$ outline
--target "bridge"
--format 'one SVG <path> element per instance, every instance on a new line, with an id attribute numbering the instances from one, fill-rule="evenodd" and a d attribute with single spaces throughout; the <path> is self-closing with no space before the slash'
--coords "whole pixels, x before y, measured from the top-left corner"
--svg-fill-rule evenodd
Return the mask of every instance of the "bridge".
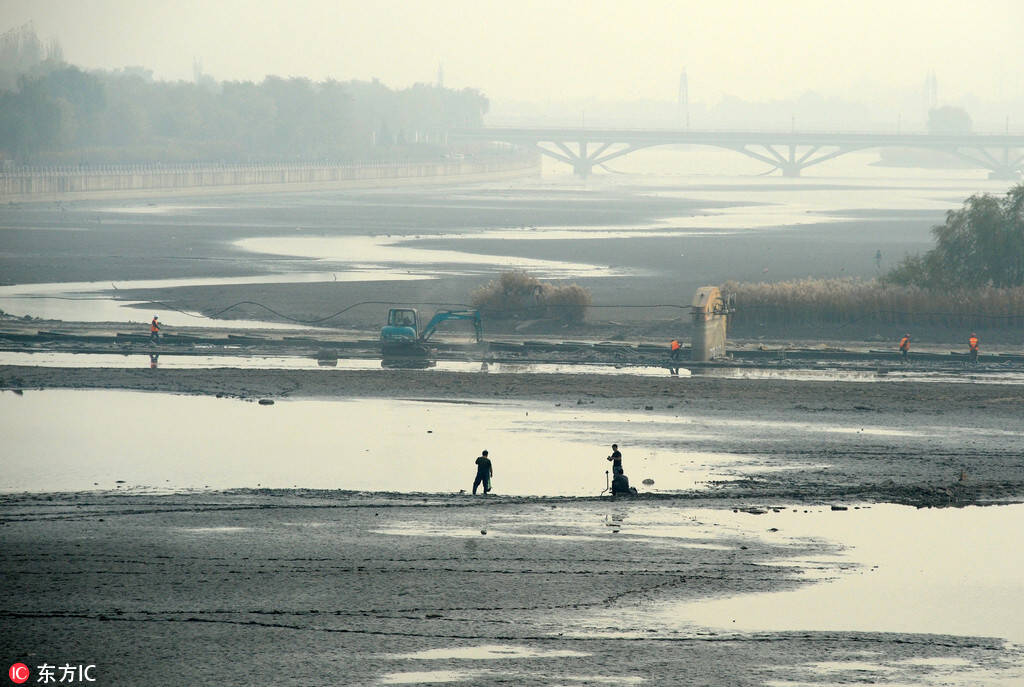
<path id="1" fill-rule="evenodd" d="M 449 133 L 449 140 L 500 142 L 537 149 L 540 153 L 572 166 L 578 176 L 587 177 L 595 167 L 640 149 L 662 145 L 703 145 L 729 149 L 771 165 L 770 171 L 780 170 L 786 177 L 798 177 L 804 169 L 854 151 L 890 147 L 930 149 L 949 153 L 989 171 L 992 179 L 1018 179 L 1024 171 L 1024 134 L 890 134 L 880 133 L 657 130 L 571 128 L 488 128 L 454 130 Z"/>

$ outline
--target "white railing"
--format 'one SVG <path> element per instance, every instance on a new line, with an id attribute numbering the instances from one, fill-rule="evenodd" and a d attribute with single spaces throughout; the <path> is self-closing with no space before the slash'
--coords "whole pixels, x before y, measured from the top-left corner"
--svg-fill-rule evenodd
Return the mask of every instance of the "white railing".
<path id="1" fill-rule="evenodd" d="M 171 189 L 199 187 L 263 185 L 272 184 L 313 184 L 374 179 L 396 179 L 477 174 L 518 169 L 537 164 L 536 154 L 499 156 L 489 155 L 431 161 L 390 162 L 374 161 L 357 163 L 313 162 L 241 164 L 161 164 L 19 167 L 0 170 L 0 197 L 40 194 Z"/>

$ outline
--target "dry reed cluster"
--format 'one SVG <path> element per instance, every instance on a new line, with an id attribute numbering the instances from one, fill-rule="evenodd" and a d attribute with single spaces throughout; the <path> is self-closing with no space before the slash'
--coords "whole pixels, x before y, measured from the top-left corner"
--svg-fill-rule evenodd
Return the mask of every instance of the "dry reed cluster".
<path id="1" fill-rule="evenodd" d="M 985 287 L 970 289 L 933 290 L 846 278 L 842 279 L 808 279 L 779 282 L 751 283 L 728 282 L 721 287 L 724 295 L 735 294 L 737 307 L 731 321 L 738 325 L 783 325 L 848 324 L 856 322 L 874 322 L 893 325 L 929 325 L 977 329 L 1024 327 L 1024 287 L 1006 288 Z"/>
<path id="2" fill-rule="evenodd" d="M 500 274 L 499 278 L 474 290 L 471 295 L 471 304 L 487 316 L 495 318 L 542 317 L 558 319 L 570 322 L 579 322 L 584 319 L 586 311 L 592 301 L 590 292 L 577 284 L 561 285 L 545 283 L 523 271 L 508 271 Z"/>

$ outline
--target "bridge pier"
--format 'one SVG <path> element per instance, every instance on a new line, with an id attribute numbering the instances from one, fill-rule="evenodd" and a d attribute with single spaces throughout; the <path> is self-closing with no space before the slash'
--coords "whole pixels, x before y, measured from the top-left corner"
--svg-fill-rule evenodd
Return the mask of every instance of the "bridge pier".
<path id="1" fill-rule="evenodd" d="M 1008 146 L 997 148 L 987 148 L 982 146 L 972 147 L 961 146 L 954 148 L 952 152 L 958 157 L 982 168 L 989 170 L 988 178 L 995 180 L 1019 180 L 1024 172 L 1024 153 L 1019 149 L 1012 149 Z"/>
<path id="2" fill-rule="evenodd" d="M 594 141 L 580 140 L 575 151 L 569 144 L 558 140 L 544 141 L 539 140 L 534 142 L 535 148 L 542 154 L 560 161 L 571 166 L 575 175 L 581 178 L 586 178 L 592 174 L 594 166 L 603 164 L 613 159 L 623 156 L 640 148 L 649 147 L 648 145 L 625 144 L 622 149 L 608 150 L 615 145 L 615 141 L 598 142 Z M 541 144 L 546 142 L 553 144 L 557 149 L 556 151 Z M 589 143 L 594 143 L 598 147 L 591 153 L 589 149 Z"/>
<path id="3" fill-rule="evenodd" d="M 793 178 L 800 177 L 803 169 L 826 161 L 857 149 L 856 147 L 849 147 L 839 146 L 836 150 L 829 152 L 820 152 L 822 145 L 810 145 L 788 144 L 780 146 L 766 143 L 759 144 L 748 144 L 734 146 L 724 146 L 749 157 L 765 162 L 773 167 L 772 171 L 779 169 L 784 177 Z M 760 152 L 751 148 L 755 145 L 759 145 L 765 152 Z"/>

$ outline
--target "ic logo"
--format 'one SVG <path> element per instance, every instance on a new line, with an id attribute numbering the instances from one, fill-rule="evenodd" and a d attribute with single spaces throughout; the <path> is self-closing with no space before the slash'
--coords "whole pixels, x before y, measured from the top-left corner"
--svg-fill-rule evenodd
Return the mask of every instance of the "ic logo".
<path id="1" fill-rule="evenodd" d="M 20 663 L 14 663 L 9 669 L 9 677 L 11 681 L 17 684 L 21 684 L 27 682 L 30 676 L 30 671 L 27 665 Z"/>

